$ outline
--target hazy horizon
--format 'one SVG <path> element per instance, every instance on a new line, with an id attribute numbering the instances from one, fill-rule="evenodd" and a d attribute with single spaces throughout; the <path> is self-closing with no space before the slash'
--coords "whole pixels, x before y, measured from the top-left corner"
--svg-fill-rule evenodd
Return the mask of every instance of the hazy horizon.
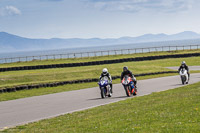
<path id="1" fill-rule="evenodd" d="M 146 35 L 159 35 L 163 34 L 168 36 L 173 35 L 174 35 L 186 32 L 192 32 L 198 34 L 200 34 L 200 33 L 192 31 L 182 31 L 175 33 L 169 34 L 163 33 L 159 33 L 153 34 L 155 33 L 149 33 L 143 34 L 136 36 L 126 36 L 114 37 L 110 37 L 104 38 L 98 37 L 84 38 L 80 38 L 76 37 L 72 38 L 64 38 L 58 37 L 44 38 L 32 38 L 24 36 L 22 36 L 15 34 L 4 31 L 0 31 L 2 33 L 6 33 L 12 35 L 13 35 L 24 38 L 31 39 L 96 39 L 94 38 L 101 39 L 117 39 L 127 37 L 135 38 Z"/>

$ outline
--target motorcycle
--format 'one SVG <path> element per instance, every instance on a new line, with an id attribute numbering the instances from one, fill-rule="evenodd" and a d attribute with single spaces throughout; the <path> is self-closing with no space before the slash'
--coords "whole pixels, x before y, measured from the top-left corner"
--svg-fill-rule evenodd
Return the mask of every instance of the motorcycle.
<path id="1" fill-rule="evenodd" d="M 182 84 L 185 85 L 183 84 L 188 84 L 188 80 L 189 80 L 188 74 L 186 69 L 181 69 L 179 73 L 181 78 Z"/>
<path id="2" fill-rule="evenodd" d="M 125 76 L 124 77 L 122 81 L 122 85 L 123 85 L 127 96 L 130 97 L 132 93 L 132 95 L 137 95 L 137 90 L 135 86 L 136 85 L 132 85 L 134 86 L 133 90 L 131 87 L 131 80 L 133 84 L 132 78 L 127 75 Z"/>
<path id="3" fill-rule="evenodd" d="M 109 83 L 109 81 L 107 77 L 102 77 L 104 78 L 100 79 L 99 84 L 98 82 L 100 89 L 101 93 L 101 97 L 104 98 L 107 96 L 110 97 L 112 96 L 112 92 L 111 87 Z"/>

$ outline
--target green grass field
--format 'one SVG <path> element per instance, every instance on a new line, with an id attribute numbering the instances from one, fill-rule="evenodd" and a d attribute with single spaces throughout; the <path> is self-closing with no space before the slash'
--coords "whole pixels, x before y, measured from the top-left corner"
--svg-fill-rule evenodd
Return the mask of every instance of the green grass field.
<path id="1" fill-rule="evenodd" d="M 159 52 L 141 53 L 132 54 L 122 55 L 115 55 L 105 56 L 93 57 L 77 58 L 65 59 L 47 60 L 43 60 L 41 61 L 37 60 L 26 62 L 22 62 L 10 63 L 0 64 L 0 68 L 11 67 L 23 66 L 27 66 L 44 65 L 53 64 L 70 63 L 86 62 L 95 61 L 109 60 L 118 59 L 126 58 L 141 57 L 149 56 L 164 55 L 180 54 L 189 53 L 198 53 L 200 52 L 200 48 L 199 50 L 182 50 L 166 52 Z"/>
<path id="2" fill-rule="evenodd" d="M 122 71 L 123 66 L 128 66 L 131 71 L 135 74 L 164 71 L 168 71 L 169 70 L 164 67 L 175 66 L 179 66 L 181 62 L 181 61 L 185 60 L 189 66 L 196 65 L 200 65 L 200 57 L 192 57 L 188 58 L 184 58 L 156 60 L 151 61 L 131 62 L 114 64 L 104 65 L 91 66 L 75 67 L 66 68 L 46 69 L 36 70 L 16 71 L 4 72 L 0 73 L 0 88 L 9 87 L 20 85 L 33 84 L 53 82 L 73 80 L 91 78 L 97 78 L 99 77 L 101 72 L 104 67 L 108 68 L 112 76 L 120 75 Z M 17 92 L 0 94 L 0 101 L 4 101 L 22 98 L 27 97 L 36 96 L 54 93 L 74 90 L 79 89 L 81 89 L 98 86 L 97 85 L 96 83 L 85 83 L 83 84 L 76 84 L 60 86 L 58 87 L 42 88 L 30 90 L 25 90 Z M 171 75 L 175 75 L 173 74 L 160 74 L 162 75 L 151 76 L 147 76 L 139 78 L 140 79 L 157 77 Z M 121 55 L 123 56 L 119 56 L 117 57 L 122 58 L 126 55 Z M 99 57 L 99 61 L 102 58 L 108 58 L 106 57 Z M 119 83 L 116 79 L 113 83 Z M 135 56 L 141 55 L 139 56 L 146 56 L 145 55 L 139 54 Z M 149 54 L 158 54 L 156 53 L 146 53 Z M 178 53 L 181 53 L 181 51 L 178 51 Z M 92 60 L 88 59 L 86 60 L 90 61 Z M 196 72 L 200 72 L 200 71 L 193 71 Z M 182 51 L 182 52 L 186 52 L 187 51 Z M 81 59 L 76 59 L 79 60 L 83 60 Z M 166 52 L 162 53 L 163 54 Z M 130 56 L 132 55 L 127 55 Z"/>
<path id="3" fill-rule="evenodd" d="M 41 133 L 47 133 L 67 132 L 71 133 L 80 132 L 90 132 L 92 133 L 97 132 L 101 133 L 102 132 L 108 133 L 113 132 L 113 133 L 118 132 L 122 133 L 129 132 L 139 132 L 143 133 L 158 132 L 167 132 L 171 133 L 175 132 L 180 133 L 196 133 L 200 132 L 200 82 L 198 83 L 171 90 L 159 92 L 144 96 L 132 98 L 122 101 L 86 110 L 64 115 L 57 117 L 49 119 L 43 120 L 25 125 L 20 126 L 2 131 L 3 133 L 11 132 L 30 133 L 34 132 Z"/>
<path id="4" fill-rule="evenodd" d="M 6 87 L 9 86 L 13 86 L 27 84 L 45 83 L 49 82 L 64 81 L 81 79 L 94 78 L 98 78 L 103 68 L 107 67 L 112 76 L 120 75 L 124 66 L 128 66 L 131 71 L 136 74 L 143 73 L 153 72 L 164 71 L 169 71 L 164 67 L 173 66 L 179 66 L 181 62 L 181 61 L 185 60 L 189 66 L 196 65 L 200 65 L 200 57 L 192 57 L 190 58 L 185 58 L 169 59 L 155 60 L 151 61 L 133 62 L 122 63 L 105 65 L 88 66 L 78 67 L 62 68 L 48 69 L 34 70 L 16 71 L 4 72 L 0 73 L 0 88 Z"/>

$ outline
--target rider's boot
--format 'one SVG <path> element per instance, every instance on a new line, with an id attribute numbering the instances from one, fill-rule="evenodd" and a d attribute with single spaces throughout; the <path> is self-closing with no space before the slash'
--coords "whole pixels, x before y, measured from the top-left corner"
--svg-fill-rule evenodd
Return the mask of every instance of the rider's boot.
<path id="1" fill-rule="evenodd" d="M 137 89 L 137 81 L 134 81 L 135 88 Z"/>
<path id="2" fill-rule="evenodd" d="M 132 82 L 131 87 L 131 93 L 133 93 L 134 85 Z"/>
<path id="3" fill-rule="evenodd" d="M 111 89 L 111 93 L 113 93 L 113 91 L 112 84 L 110 84 Z"/>
<path id="4" fill-rule="evenodd" d="M 186 84 L 188 84 L 190 77 L 190 73 L 188 71 L 187 75 L 188 73 L 188 81 L 187 79 Z"/>

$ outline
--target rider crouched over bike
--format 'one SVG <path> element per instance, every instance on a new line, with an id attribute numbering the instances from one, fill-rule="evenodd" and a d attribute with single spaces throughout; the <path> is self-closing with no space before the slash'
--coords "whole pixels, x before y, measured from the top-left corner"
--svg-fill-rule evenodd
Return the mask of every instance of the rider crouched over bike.
<path id="1" fill-rule="evenodd" d="M 111 93 L 113 93 L 112 86 L 112 78 L 110 74 L 111 73 L 109 73 L 107 68 L 104 68 L 102 71 L 101 75 L 99 79 L 101 80 L 101 78 L 106 77 L 108 78 L 111 89 Z"/>
<path id="2" fill-rule="evenodd" d="M 181 65 L 178 70 L 179 73 L 182 69 L 183 69 L 187 70 L 188 78 L 188 82 L 190 78 L 189 67 L 187 66 L 185 61 L 182 61 Z"/>
<path id="3" fill-rule="evenodd" d="M 135 77 L 134 76 L 131 71 L 129 71 L 127 66 L 123 67 L 123 72 L 121 74 L 121 82 L 122 80 L 123 79 L 125 75 L 127 75 L 132 78 L 132 79 L 134 83 L 134 85 L 133 84 L 132 82 L 131 85 L 131 89 L 135 88 L 134 87 L 135 84 L 136 89 L 137 87 L 137 81 Z"/>

